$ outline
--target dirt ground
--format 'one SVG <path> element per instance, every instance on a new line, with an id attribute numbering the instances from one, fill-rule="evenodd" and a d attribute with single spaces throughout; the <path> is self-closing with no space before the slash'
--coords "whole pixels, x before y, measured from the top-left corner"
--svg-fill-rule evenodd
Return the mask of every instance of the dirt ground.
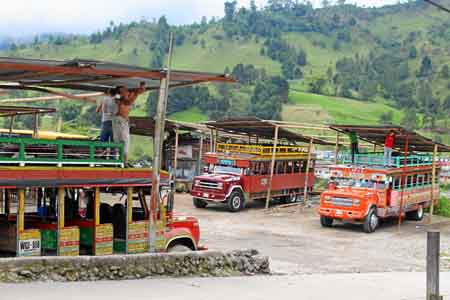
<path id="1" fill-rule="evenodd" d="M 301 210 L 297 207 L 282 208 L 265 211 L 263 203 L 252 202 L 247 209 L 238 213 L 229 213 L 224 206 L 211 205 L 204 209 L 196 209 L 192 203 L 192 197 L 188 194 L 177 194 L 175 200 L 175 211 L 189 214 L 199 218 L 201 230 L 201 242 L 211 249 L 224 250 L 247 248 L 253 248 L 270 257 L 272 270 L 277 273 L 290 274 L 333 273 L 357 273 L 403 271 L 425 271 L 426 231 L 431 228 L 441 230 L 442 271 L 450 271 L 450 219 L 435 217 L 432 226 L 425 226 L 415 222 L 406 222 L 398 229 L 396 220 L 385 221 L 373 234 L 365 234 L 359 225 L 337 224 L 332 228 L 321 228 L 315 206 Z"/>

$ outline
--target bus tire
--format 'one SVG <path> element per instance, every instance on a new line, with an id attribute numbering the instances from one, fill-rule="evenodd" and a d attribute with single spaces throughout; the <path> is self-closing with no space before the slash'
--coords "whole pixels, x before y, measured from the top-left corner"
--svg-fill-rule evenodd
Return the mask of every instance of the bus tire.
<path id="1" fill-rule="evenodd" d="M 320 216 L 320 222 L 323 228 L 324 227 L 332 227 L 334 219 L 330 217 L 324 216 Z"/>
<path id="2" fill-rule="evenodd" d="M 369 211 L 364 220 L 363 228 L 364 232 L 369 233 L 371 233 L 375 231 L 379 224 L 379 219 L 377 215 L 376 214 L 376 210 L 373 206 Z"/>
<path id="3" fill-rule="evenodd" d="M 193 203 L 196 208 L 204 208 L 208 205 L 207 202 L 201 199 L 197 198 L 193 198 Z"/>
<path id="4" fill-rule="evenodd" d="M 185 245 L 180 244 L 176 244 L 168 249 L 168 252 L 171 253 L 189 252 L 193 250 L 192 249 Z"/>
<path id="5" fill-rule="evenodd" d="M 243 209 L 245 205 L 245 202 L 243 194 L 238 190 L 234 190 L 230 195 L 227 201 L 227 205 L 230 212 L 237 212 Z"/>
<path id="6" fill-rule="evenodd" d="M 417 221 L 421 221 L 422 220 L 424 216 L 424 211 L 423 206 L 424 205 L 420 204 L 417 210 L 411 211 L 406 213 L 406 218 L 409 220 Z"/>

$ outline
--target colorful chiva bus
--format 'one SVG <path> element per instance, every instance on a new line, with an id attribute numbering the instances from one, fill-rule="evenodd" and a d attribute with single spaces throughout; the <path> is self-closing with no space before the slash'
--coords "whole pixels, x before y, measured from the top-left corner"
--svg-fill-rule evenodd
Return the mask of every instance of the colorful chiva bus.
<path id="1" fill-rule="evenodd" d="M 374 164 L 364 165 L 352 164 L 331 166 L 329 188 L 321 194 L 321 200 L 318 210 L 322 226 L 331 227 L 336 220 L 362 224 L 365 232 L 370 233 L 376 230 L 381 218 L 396 217 L 404 214 L 407 219 L 419 221 L 424 217 L 424 209 L 429 207 L 433 198 L 436 204 L 439 198 L 439 176 L 434 176 L 436 185 L 432 185 L 433 169 L 430 158 L 423 159 L 419 156 L 409 156 L 405 167 L 403 159 L 390 167 Z M 435 170 L 438 174 L 439 168 Z"/>
<path id="2" fill-rule="evenodd" d="M 308 192 L 312 190 L 314 185 L 314 172 L 315 156 L 311 153 L 308 167 L 308 148 L 295 146 L 277 146 L 276 151 L 276 157 L 272 180 L 270 185 L 271 167 L 273 147 L 261 145 L 231 144 L 222 144 L 218 143 L 216 152 L 206 153 L 204 157 L 205 162 L 209 167 L 205 174 L 195 177 L 191 193 L 193 197 L 193 204 L 198 208 L 203 208 L 212 203 L 224 203 L 232 213 L 242 210 L 250 200 L 266 199 L 268 189 L 271 185 L 271 198 L 288 202 L 296 202 L 303 193 L 306 183 Z"/>

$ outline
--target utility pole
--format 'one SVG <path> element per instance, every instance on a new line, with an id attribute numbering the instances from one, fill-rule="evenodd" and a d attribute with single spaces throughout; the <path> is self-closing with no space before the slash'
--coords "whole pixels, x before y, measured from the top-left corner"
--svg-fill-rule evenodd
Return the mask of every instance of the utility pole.
<path id="1" fill-rule="evenodd" d="M 157 109 L 155 119 L 154 146 L 154 151 L 152 169 L 152 188 L 150 208 L 149 237 L 149 249 L 151 253 L 156 251 L 155 245 L 157 237 L 156 234 L 156 225 L 157 217 L 156 212 L 160 205 L 159 193 L 160 183 L 160 174 L 163 146 L 164 141 L 165 125 L 166 111 L 170 81 L 173 46 L 173 32 L 170 35 L 170 42 L 167 66 L 167 69 L 162 79 L 161 77 Z M 161 212 L 159 208 L 157 212 Z"/>

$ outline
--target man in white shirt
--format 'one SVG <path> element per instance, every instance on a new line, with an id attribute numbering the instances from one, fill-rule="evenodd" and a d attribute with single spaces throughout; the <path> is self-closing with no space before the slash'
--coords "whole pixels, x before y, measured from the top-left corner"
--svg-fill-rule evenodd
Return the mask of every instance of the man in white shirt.
<path id="1" fill-rule="evenodd" d="M 102 99 L 96 110 L 98 113 L 102 112 L 102 118 L 101 129 L 100 140 L 103 142 L 113 142 L 113 127 L 112 122 L 113 118 L 117 113 L 117 104 L 115 98 L 115 91 L 109 90 Z"/>

